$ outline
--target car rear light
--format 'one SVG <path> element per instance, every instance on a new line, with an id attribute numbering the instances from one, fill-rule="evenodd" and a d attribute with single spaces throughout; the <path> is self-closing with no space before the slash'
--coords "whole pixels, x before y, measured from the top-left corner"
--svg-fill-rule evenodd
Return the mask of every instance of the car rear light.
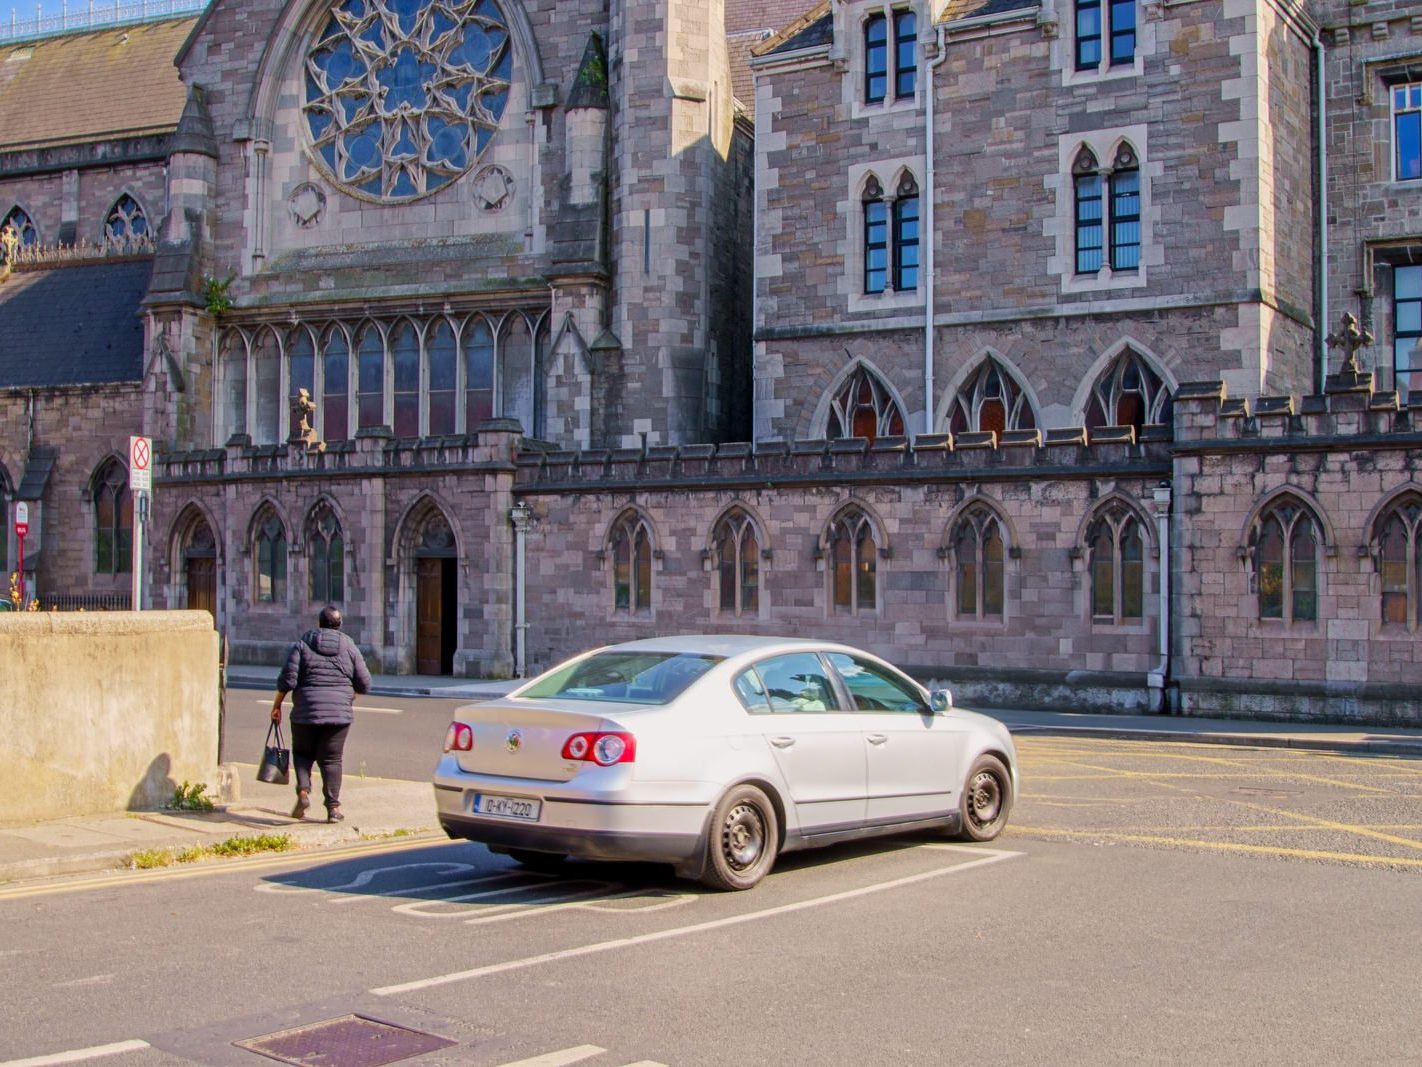
<path id="1" fill-rule="evenodd" d="M 593 762 L 603 766 L 611 766 L 620 763 L 629 763 L 635 761 L 635 738 L 631 733 L 617 732 L 591 732 L 572 735 L 565 744 L 562 751 L 562 757 L 567 760 Z"/>
<path id="2" fill-rule="evenodd" d="M 443 749 L 446 754 L 452 751 L 471 751 L 473 746 L 473 736 L 471 726 L 461 722 L 452 722 L 447 732 Z"/>

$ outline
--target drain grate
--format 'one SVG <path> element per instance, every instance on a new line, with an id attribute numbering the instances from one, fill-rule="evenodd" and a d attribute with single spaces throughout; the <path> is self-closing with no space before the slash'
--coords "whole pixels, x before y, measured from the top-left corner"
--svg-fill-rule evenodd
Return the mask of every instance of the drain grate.
<path id="1" fill-rule="evenodd" d="M 237 1046 L 281 1062 L 306 1067 L 378 1067 L 454 1045 L 458 1042 L 435 1035 L 350 1014 L 342 1017 L 236 1042 Z"/>

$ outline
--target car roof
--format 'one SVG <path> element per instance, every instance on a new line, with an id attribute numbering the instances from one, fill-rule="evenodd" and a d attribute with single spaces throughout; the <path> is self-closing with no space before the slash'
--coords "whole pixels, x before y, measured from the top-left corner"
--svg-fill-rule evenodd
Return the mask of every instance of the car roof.
<path id="1" fill-rule="evenodd" d="M 684 634 L 631 641 L 604 647 L 599 652 L 618 651 L 631 651 L 711 654 L 729 659 L 763 654 L 781 650 L 790 651 L 812 648 L 853 651 L 859 651 L 837 643 L 801 638 L 731 634 Z"/>

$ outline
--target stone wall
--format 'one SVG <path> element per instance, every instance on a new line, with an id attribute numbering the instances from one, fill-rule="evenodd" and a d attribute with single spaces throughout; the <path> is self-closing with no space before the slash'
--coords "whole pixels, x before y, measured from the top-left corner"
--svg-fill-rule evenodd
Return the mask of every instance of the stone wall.
<path id="1" fill-rule="evenodd" d="M 216 785 L 219 731 L 218 639 L 206 612 L 0 613 L 0 661 L 5 664 L 5 697 L 0 706 L 0 821 L 31 822 L 95 813 L 159 808 L 170 801 L 182 783 Z"/>
<path id="2" fill-rule="evenodd" d="M 75 223 L 74 233 L 64 243 L 102 244 L 104 237 L 104 225 L 109 211 L 121 195 L 128 192 L 144 209 L 151 232 L 155 234 L 166 210 L 164 169 L 159 161 L 110 166 L 89 166 L 85 169 L 11 177 L 0 171 L 0 219 L 16 204 L 28 213 L 37 230 L 40 244 L 51 246 L 60 243 L 65 222 Z"/>

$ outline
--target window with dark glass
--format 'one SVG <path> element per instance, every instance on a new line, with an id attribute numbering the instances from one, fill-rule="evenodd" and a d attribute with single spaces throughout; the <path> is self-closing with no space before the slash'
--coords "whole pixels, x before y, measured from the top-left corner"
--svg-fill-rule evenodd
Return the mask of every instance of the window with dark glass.
<path id="1" fill-rule="evenodd" d="M 385 352 L 383 339 L 378 329 L 371 325 L 363 332 L 359 343 L 357 373 L 358 427 L 363 428 L 385 425 L 384 398 L 385 374 Z"/>
<path id="2" fill-rule="evenodd" d="M 1391 91 L 1393 134 L 1394 181 L 1422 179 L 1422 83 L 1392 86 Z"/>
<path id="3" fill-rule="evenodd" d="M 104 227 L 104 238 L 106 243 L 123 246 L 148 237 L 149 229 L 146 214 L 140 204 L 130 195 L 126 193 L 119 197 L 107 215 Z"/>
<path id="4" fill-rule="evenodd" d="M 256 560 L 256 584 L 255 597 L 258 602 L 269 603 L 282 603 L 286 600 L 287 543 L 280 519 L 270 512 L 258 523 L 254 556 Z"/>
<path id="5" fill-rule="evenodd" d="M 873 530 L 867 515 L 859 508 L 848 508 L 839 515 L 831 525 L 827 535 L 830 561 L 832 604 L 835 611 L 852 614 L 868 613 L 876 610 L 877 574 L 877 547 Z"/>
<path id="6" fill-rule="evenodd" d="M 1310 512 L 1297 501 L 1287 498 L 1273 506 L 1260 517 L 1251 533 L 1251 554 L 1253 558 L 1260 619 L 1280 619 L 1285 622 L 1312 621 L 1317 619 L 1318 538 L 1316 522 Z"/>
<path id="7" fill-rule="evenodd" d="M 1381 589 L 1381 621 L 1386 624 L 1403 625 L 1414 631 L 1422 624 L 1422 494 L 1408 493 L 1389 509 L 1377 523 L 1375 538 Z"/>
<path id="8" fill-rule="evenodd" d="M 312 601 L 330 604 L 340 604 L 344 599 L 344 544 L 340 526 L 330 507 L 322 506 L 313 518 L 308 535 L 310 554 L 310 597 Z"/>
<path id="9" fill-rule="evenodd" d="M 276 332 L 270 328 L 262 328 L 254 341 L 252 351 L 255 396 L 253 437 L 256 444 L 276 444 L 285 439 L 282 429 L 288 422 L 289 403 L 282 384 L 282 355 Z"/>
<path id="10" fill-rule="evenodd" d="M 961 619 L 1002 619 L 1004 599 L 1004 546 L 1000 521 L 987 507 L 974 506 L 963 515 L 955 526 L 951 548 L 955 571 L 956 613 Z"/>
<path id="11" fill-rule="evenodd" d="M 489 324 L 481 317 L 476 317 L 466 326 L 464 334 L 466 408 L 466 432 L 473 433 L 481 423 L 493 417 L 494 363 L 494 340 Z"/>
<path id="12" fill-rule="evenodd" d="M 828 438 L 863 437 L 871 441 L 883 436 L 903 436 L 904 422 L 899 408 L 878 376 L 864 366 L 860 366 L 850 375 L 831 400 L 831 409 L 826 434 Z"/>
<path id="13" fill-rule="evenodd" d="M 1113 502 L 1105 507 L 1090 528 L 1087 539 L 1091 587 L 1091 613 L 1095 622 L 1114 624 L 1142 617 L 1144 597 L 1144 544 L 1140 520 L 1124 504 Z"/>
<path id="14" fill-rule="evenodd" d="M 873 14 L 864 23 L 865 59 L 865 99 L 869 104 L 883 101 L 887 95 L 888 77 L 888 63 L 887 20 L 883 14 Z"/>
<path id="15" fill-rule="evenodd" d="M 958 390 L 948 415 L 948 431 L 955 434 L 969 432 L 998 432 L 1036 428 L 1035 415 L 1025 393 L 1015 379 L 993 359 L 986 359 L 981 366 Z"/>
<path id="16" fill-rule="evenodd" d="M 0 576 L 9 575 L 8 554 L 9 531 L 13 528 L 10 514 L 10 501 L 1 484 L 0 486 Z M 8 593 L 8 584 L 3 587 Z"/>
<path id="17" fill-rule="evenodd" d="M 128 470 L 115 460 L 106 465 L 96 481 L 94 496 L 95 534 L 95 570 L 97 574 L 112 575 L 131 573 L 132 568 L 133 505 L 128 483 Z"/>
<path id="18" fill-rule="evenodd" d="M 323 439 L 328 442 L 342 442 L 349 438 L 349 346 L 345 333 L 334 325 L 327 333 L 322 353 L 322 403 L 316 412 L 321 423 Z"/>
<path id="19" fill-rule="evenodd" d="M 917 64 L 917 40 L 916 17 L 912 11 L 895 11 L 894 16 L 895 48 L 895 98 L 908 98 L 914 95 L 916 86 Z"/>
<path id="20" fill-rule="evenodd" d="M 919 261 L 919 198 L 917 184 L 906 174 L 900 184 L 898 194 L 894 202 L 892 214 L 893 220 L 893 282 L 895 290 L 901 291 L 914 290 L 917 286 Z"/>
<path id="21" fill-rule="evenodd" d="M 815 652 L 806 652 L 776 656 L 760 662 L 753 667 L 757 679 L 737 686 L 738 691 L 754 710 L 758 710 L 761 692 L 772 714 L 840 711 L 838 699 L 826 665 Z"/>
<path id="22" fill-rule="evenodd" d="M 1075 65 L 1078 70 L 1100 70 L 1103 54 L 1103 39 L 1109 39 L 1109 66 L 1119 66 L 1134 63 L 1137 41 L 1136 0 L 1106 0 L 1103 7 L 1103 0 L 1075 0 Z"/>
<path id="23" fill-rule="evenodd" d="M 1134 270 L 1139 266 L 1141 233 L 1140 222 L 1140 175 L 1137 169 L 1115 170 L 1110 177 L 1111 211 L 1111 238 L 1110 245 L 1112 270 L 1120 271 Z"/>
<path id="24" fill-rule="evenodd" d="M 1393 267 L 1394 387 L 1410 395 L 1414 387 L 1414 373 L 1417 390 L 1422 391 L 1422 300 L 1422 265 Z"/>
<path id="25" fill-rule="evenodd" d="M 882 293 L 887 285 L 889 260 L 888 253 L 889 237 L 888 208 L 883 199 L 882 189 L 877 180 L 871 177 L 866 185 L 863 200 L 864 222 L 864 293 Z"/>
<path id="26" fill-rule="evenodd" d="M 428 345 L 429 382 L 428 399 L 428 433 L 433 436 L 456 433 L 457 348 L 453 329 L 447 321 L 440 319 L 435 324 Z"/>
<path id="27" fill-rule="evenodd" d="M 315 347 L 310 333 L 305 328 L 299 328 L 288 337 L 288 389 L 289 435 L 294 436 L 298 433 L 303 417 L 296 404 L 301 389 L 305 389 L 310 400 L 315 400 Z"/>
<path id="28" fill-rule="evenodd" d="M 1171 395 L 1161 379 L 1137 353 L 1127 348 L 1121 354 L 1096 383 L 1087 406 L 1086 425 L 1088 429 L 1121 426 L 1133 426 L 1138 433 L 1146 424 L 1169 424 L 1172 418 L 1173 404 Z"/>
<path id="29" fill-rule="evenodd" d="M 22 208 L 14 206 L 0 222 L 0 264 L 8 258 L 9 241 L 4 239 L 7 231 L 11 234 L 17 248 L 29 248 L 38 244 L 38 232 L 32 220 Z"/>
<path id="30" fill-rule="evenodd" d="M 755 614 L 758 610 L 758 574 L 760 550 L 755 527 L 745 510 L 736 508 L 724 516 L 717 524 L 714 535 L 714 551 L 716 571 L 718 576 L 719 612 L 730 615 Z"/>
<path id="31" fill-rule="evenodd" d="M 1075 194 L 1075 226 L 1076 270 L 1077 274 L 1091 274 L 1100 271 L 1103 261 L 1102 177 L 1097 174 L 1077 174 L 1074 180 Z"/>
<path id="32" fill-rule="evenodd" d="M 908 679 L 889 669 L 865 658 L 844 653 L 830 652 L 825 655 L 852 697 L 855 710 L 862 711 L 925 714 L 929 708 L 918 688 Z"/>
<path id="33" fill-rule="evenodd" d="M 1111 47 L 1110 62 L 1112 66 L 1133 63 L 1136 47 L 1136 0 L 1110 0 L 1110 35 Z"/>
<path id="34" fill-rule="evenodd" d="M 420 338 L 411 323 L 404 322 L 397 328 L 392 344 L 394 420 L 393 431 L 396 437 L 416 437 L 420 435 Z"/>
<path id="35" fill-rule="evenodd" d="M 621 518 L 612 532 L 611 542 L 613 561 L 614 607 L 616 611 L 629 613 L 650 610 L 652 549 L 649 532 L 644 521 L 634 513 Z"/>

